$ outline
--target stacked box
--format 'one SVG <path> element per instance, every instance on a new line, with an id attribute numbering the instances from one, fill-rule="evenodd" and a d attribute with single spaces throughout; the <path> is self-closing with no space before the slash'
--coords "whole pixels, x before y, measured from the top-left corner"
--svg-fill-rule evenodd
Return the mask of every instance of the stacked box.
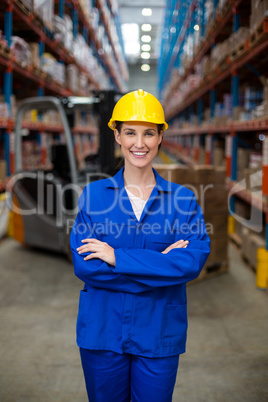
<path id="1" fill-rule="evenodd" d="M 62 85 L 64 85 L 66 80 L 65 75 L 65 65 L 63 63 L 59 62 L 55 63 L 55 70 L 53 76 L 54 79 Z"/>
<path id="2" fill-rule="evenodd" d="M 259 88 L 250 87 L 246 87 L 245 89 L 244 98 L 244 107 L 247 112 L 249 112 L 249 118 L 253 118 L 252 113 L 261 103 L 263 100 L 263 90 Z"/>
<path id="3" fill-rule="evenodd" d="M 211 66 L 212 70 L 216 68 L 229 54 L 229 42 L 230 41 L 226 40 L 222 42 L 217 44 L 212 50 L 211 53 Z"/>
<path id="4" fill-rule="evenodd" d="M 205 163 L 205 159 L 206 155 L 205 153 L 205 149 L 204 147 L 200 147 L 199 150 L 199 155 L 198 162 L 200 165 L 204 165 Z"/>
<path id="5" fill-rule="evenodd" d="M 222 166 L 224 165 L 225 161 L 225 150 L 223 148 L 219 147 L 215 147 L 213 151 L 213 164 L 215 167 Z"/>
<path id="6" fill-rule="evenodd" d="M 210 73 L 211 68 L 211 64 L 210 57 L 208 56 L 204 56 L 202 60 L 203 73 L 203 77 L 204 76 Z"/>
<path id="7" fill-rule="evenodd" d="M 4 180 L 6 177 L 6 161 L 4 160 L 0 160 L 0 181 Z"/>
<path id="8" fill-rule="evenodd" d="M 242 113 L 246 112 L 245 111 L 244 107 L 240 106 L 237 106 L 233 108 L 233 119 L 236 120 L 240 120 Z"/>
<path id="9" fill-rule="evenodd" d="M 246 189 L 247 189 L 251 191 L 261 191 L 262 189 L 262 177 L 263 173 L 261 168 L 248 168 L 244 170 L 244 174 Z"/>
<path id="10" fill-rule="evenodd" d="M 211 239 L 211 253 L 207 261 L 206 266 L 211 266 L 217 264 L 222 264 L 228 261 L 227 247 L 228 243 L 227 229 L 228 215 L 228 192 L 225 186 L 225 170 L 222 168 L 216 169 L 212 166 L 197 166 L 190 168 L 176 164 L 169 165 L 165 164 L 159 165 L 153 165 L 160 175 L 166 179 L 185 186 L 195 192 L 198 204 L 201 206 L 204 216 L 208 232 Z"/>
<path id="11" fill-rule="evenodd" d="M 34 4 L 34 0 L 22 0 L 22 3 L 31 11 L 33 10 Z"/>
<path id="12" fill-rule="evenodd" d="M 8 104 L 5 102 L 1 102 L 0 100 L 0 119 L 7 119 L 9 116 L 9 111 Z"/>
<path id="13" fill-rule="evenodd" d="M 16 60 L 21 66 L 25 67 L 31 65 L 31 49 L 28 43 L 23 39 L 17 36 L 12 36 L 11 45 L 11 50 L 15 56 Z"/>
<path id="14" fill-rule="evenodd" d="M 237 151 L 237 181 L 241 181 L 245 176 L 245 169 L 249 167 L 250 150 L 241 148 L 239 147 Z"/>
<path id="15" fill-rule="evenodd" d="M 264 19 L 264 18 L 268 17 L 268 0 L 251 0 L 251 8 L 250 23 L 250 27 L 251 31 L 255 31 L 259 26 Z"/>
<path id="16" fill-rule="evenodd" d="M 263 114 L 264 116 L 268 116 L 268 79 L 267 79 L 264 77 L 260 77 L 260 79 L 263 85 Z"/>
<path id="17" fill-rule="evenodd" d="M 180 178 L 187 169 L 188 168 L 184 165 L 180 165 L 176 163 L 172 164 L 154 164 L 154 167 L 157 171 L 164 179 L 175 183 L 179 183 Z"/>
<path id="18" fill-rule="evenodd" d="M 34 66 L 40 69 L 41 65 L 39 53 L 39 43 L 31 42 L 33 43 L 29 43 L 31 51 L 31 61 Z"/>
<path id="19" fill-rule="evenodd" d="M 229 48 L 230 54 L 235 51 L 236 51 L 239 46 L 247 40 L 250 34 L 250 29 L 247 27 L 241 27 L 229 37 Z"/>
<path id="20" fill-rule="evenodd" d="M 33 6 L 34 12 L 43 22 L 46 27 L 51 31 L 53 31 L 53 27 L 54 7 L 54 0 L 34 0 L 33 2 Z"/>
<path id="21" fill-rule="evenodd" d="M 227 2 L 229 0 L 219 0 L 218 3 L 217 7 L 217 11 L 221 12 L 223 8 Z"/>
<path id="22" fill-rule="evenodd" d="M 78 76 L 79 78 L 78 68 L 73 64 L 69 64 L 66 68 L 66 79 L 68 87 L 74 92 L 77 92 L 79 88 L 79 83 Z"/>

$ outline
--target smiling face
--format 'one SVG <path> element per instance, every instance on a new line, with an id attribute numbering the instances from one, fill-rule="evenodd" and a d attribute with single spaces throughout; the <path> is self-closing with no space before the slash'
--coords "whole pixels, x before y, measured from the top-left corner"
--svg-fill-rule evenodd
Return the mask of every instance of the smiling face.
<path id="1" fill-rule="evenodd" d="M 132 122 L 124 122 L 119 132 L 117 129 L 114 132 L 116 142 L 121 145 L 121 150 L 125 160 L 125 164 L 129 164 L 136 167 L 143 167 L 147 166 L 152 163 L 153 160 L 157 154 L 159 145 L 162 140 L 163 132 L 162 130 L 159 134 L 157 125 L 153 123 L 143 122 Z"/>

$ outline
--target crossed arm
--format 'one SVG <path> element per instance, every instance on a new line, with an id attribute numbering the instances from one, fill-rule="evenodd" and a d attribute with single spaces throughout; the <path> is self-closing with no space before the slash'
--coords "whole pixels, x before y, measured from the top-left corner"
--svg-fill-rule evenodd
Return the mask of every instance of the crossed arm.
<path id="1" fill-rule="evenodd" d="M 101 242 L 101 241 L 94 238 L 87 238 L 80 241 L 84 244 L 76 249 L 79 255 L 91 252 L 84 259 L 84 261 L 90 260 L 95 258 L 99 258 L 108 264 L 115 266 L 115 256 L 114 249 L 110 245 L 105 242 Z M 186 248 L 189 242 L 181 239 L 167 247 L 162 253 L 166 254 L 170 251 L 175 248 Z"/>
<path id="2" fill-rule="evenodd" d="M 195 199 L 193 199 L 191 209 L 196 210 L 195 214 L 189 214 L 189 233 L 184 238 L 177 241 L 161 252 L 148 249 L 138 249 L 122 248 L 114 249 L 108 244 L 97 239 L 92 231 L 92 226 L 90 217 L 82 208 L 78 214 L 71 235 L 70 241 L 73 257 L 74 268 L 76 276 L 89 285 L 100 288 L 133 293 L 137 293 L 151 290 L 157 287 L 170 286 L 185 283 L 193 279 L 198 276 L 209 255 L 210 249 L 210 240 L 204 227 L 198 234 L 190 230 L 191 225 L 196 223 L 197 219 L 203 219 L 203 214 Z M 75 228 L 81 224 L 85 225 L 88 229 L 87 234 L 80 235 Z"/>

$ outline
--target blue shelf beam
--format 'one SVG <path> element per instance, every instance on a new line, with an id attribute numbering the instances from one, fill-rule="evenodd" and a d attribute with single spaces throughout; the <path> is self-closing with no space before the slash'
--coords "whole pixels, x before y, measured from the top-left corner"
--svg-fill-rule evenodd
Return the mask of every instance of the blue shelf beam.
<path id="1" fill-rule="evenodd" d="M 237 32 L 241 25 L 241 18 L 239 13 L 237 9 L 235 9 L 233 16 L 233 32 Z"/>
<path id="2" fill-rule="evenodd" d="M 239 76 L 235 71 L 232 75 L 232 79 L 231 83 L 232 87 L 232 104 L 233 108 L 232 109 L 234 115 L 234 108 L 238 106 L 239 106 Z"/>
<path id="3" fill-rule="evenodd" d="M 63 0 L 59 0 L 59 9 L 58 13 L 60 18 L 63 18 L 64 14 L 64 9 L 65 1 Z"/>
<path id="4" fill-rule="evenodd" d="M 232 146 L 231 169 L 231 180 L 236 181 L 237 179 L 237 156 L 238 142 L 238 138 L 237 134 L 233 133 L 232 138 Z"/>
<path id="5" fill-rule="evenodd" d="M 8 106 L 9 117 L 11 117 L 11 105 L 12 83 L 13 79 L 12 78 L 13 74 L 11 68 L 6 68 L 4 74 L 4 96 L 5 102 Z M 4 31 L 4 35 L 6 40 L 9 47 L 11 46 L 12 34 L 12 25 L 13 21 L 12 6 L 12 2 L 6 6 L 5 12 Z M 10 154 L 10 134 L 8 130 L 5 130 L 4 135 L 4 151 L 6 163 L 7 176 L 11 175 Z"/>
<path id="6" fill-rule="evenodd" d="M 215 110 L 216 98 L 216 93 L 215 89 L 211 89 L 210 92 L 210 102 L 211 118 L 214 118 L 215 114 Z"/>
<path id="7" fill-rule="evenodd" d="M 204 103 L 202 98 L 199 98 L 197 102 L 197 108 L 198 120 L 199 124 L 201 124 L 203 120 L 203 113 L 204 107 Z"/>

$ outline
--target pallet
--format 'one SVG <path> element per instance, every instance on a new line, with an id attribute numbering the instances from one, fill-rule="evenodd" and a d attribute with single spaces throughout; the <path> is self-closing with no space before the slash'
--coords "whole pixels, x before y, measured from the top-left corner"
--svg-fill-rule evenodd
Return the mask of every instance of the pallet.
<path id="1" fill-rule="evenodd" d="M 244 54 L 248 51 L 246 46 L 246 42 L 243 42 L 233 50 L 230 54 L 230 58 L 232 62 L 233 62 L 240 59 L 240 58 L 244 56 Z"/>
<path id="2" fill-rule="evenodd" d="M 193 280 L 188 283 L 190 285 L 198 283 L 204 280 L 210 279 L 223 274 L 227 272 L 229 268 L 228 261 L 222 261 L 224 262 L 215 263 L 208 266 L 205 265 L 200 274 L 197 278 Z"/>
<path id="3" fill-rule="evenodd" d="M 235 233 L 231 234 L 229 234 L 229 239 L 230 239 L 232 244 L 236 247 L 236 251 L 237 251 L 241 259 L 250 270 L 251 271 L 254 273 L 256 273 L 256 266 L 252 264 L 252 262 L 247 258 L 243 252 L 241 247 L 242 245 L 242 241 L 240 237 Z"/>
<path id="4" fill-rule="evenodd" d="M 229 238 L 234 245 L 238 248 L 240 249 L 242 245 L 242 239 L 236 234 L 238 233 L 231 233 L 233 234 L 229 234 Z"/>
<path id="5" fill-rule="evenodd" d="M 250 47 L 253 48 L 257 46 L 260 43 L 268 39 L 268 18 L 265 18 L 259 26 L 250 36 L 249 43 L 250 43 Z"/>
<path id="6" fill-rule="evenodd" d="M 221 17 L 223 19 L 224 19 L 226 15 L 227 15 L 230 10 L 232 6 L 230 1 L 226 1 L 222 8 Z"/>
<path id="7" fill-rule="evenodd" d="M 6 58 L 11 58 L 11 52 L 10 48 L 5 45 L 4 43 L 0 42 L 0 54 Z"/>
<path id="8" fill-rule="evenodd" d="M 15 3 L 21 10 L 23 13 L 29 17 L 33 14 L 31 9 L 21 0 L 16 0 Z"/>
<path id="9" fill-rule="evenodd" d="M 256 266 L 251 263 L 248 259 L 242 252 L 241 250 L 240 256 L 243 261 L 249 268 L 253 273 L 256 273 Z"/>
<path id="10" fill-rule="evenodd" d="M 225 56 L 220 62 L 218 66 L 220 72 L 222 72 L 226 70 L 228 67 L 229 69 L 230 61 L 229 56 Z"/>

